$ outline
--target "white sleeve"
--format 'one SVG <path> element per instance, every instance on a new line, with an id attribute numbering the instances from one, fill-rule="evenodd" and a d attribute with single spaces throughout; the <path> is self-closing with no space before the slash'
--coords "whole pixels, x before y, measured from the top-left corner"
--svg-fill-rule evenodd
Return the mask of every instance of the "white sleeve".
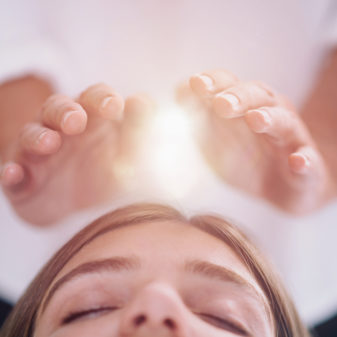
<path id="1" fill-rule="evenodd" d="M 30 74 L 34 74 L 44 78 L 50 82 L 57 91 L 61 91 L 70 94 L 74 94 L 73 89 L 76 84 L 74 81 L 77 76 L 73 76 L 71 62 L 64 47 L 52 38 L 48 33 L 48 24 L 44 20 L 43 8 L 39 0 L 30 0 L 32 1 L 18 0 L 4 1 L 0 0 L 0 84 L 9 80 L 15 78 Z"/>
<path id="2" fill-rule="evenodd" d="M 28 41 L 12 41 L 9 43 L 1 43 L 0 72 L 0 84 L 9 80 L 26 75 L 33 74 L 43 78 L 52 84 L 55 90 L 71 94 L 73 94 L 74 80 L 74 76 L 72 76 L 70 63 L 65 52 L 53 42 L 41 38 Z"/>
<path id="3" fill-rule="evenodd" d="M 337 47 L 337 3 L 334 2 L 330 4 L 330 7 L 327 14 L 326 20 L 324 23 L 324 41 L 325 45 L 331 48 L 336 47 Z"/>

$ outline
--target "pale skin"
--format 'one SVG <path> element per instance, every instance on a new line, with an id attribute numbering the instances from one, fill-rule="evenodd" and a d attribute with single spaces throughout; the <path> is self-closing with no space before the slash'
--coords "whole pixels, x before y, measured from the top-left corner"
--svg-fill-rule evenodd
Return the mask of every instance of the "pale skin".
<path id="1" fill-rule="evenodd" d="M 6 132 L 1 134 L 0 145 L 0 156 L 4 164 L 1 174 L 1 184 L 16 212 L 26 220 L 34 224 L 45 225 L 56 222 L 71 212 L 109 200 L 115 196 L 121 186 L 121 179 L 115 175 L 120 161 L 135 164 L 142 136 L 139 131 L 155 110 L 153 102 L 145 96 L 134 96 L 127 99 L 123 108 L 124 100 L 107 85 L 91 86 L 76 100 L 60 95 L 48 98 L 51 92 L 47 84 L 21 79 L 0 87 L 0 109 L 11 113 L 1 114 L 1 125 L 6 125 Z M 337 115 L 334 110 L 337 105 L 336 93 L 337 51 L 331 53 L 331 60 L 321 74 L 300 116 L 285 98 L 263 83 L 251 81 L 242 81 L 229 71 L 208 71 L 192 76 L 188 84 L 179 91 L 179 101 L 185 105 L 193 103 L 192 113 L 202 117 L 202 128 L 197 130 L 200 147 L 210 165 L 225 182 L 266 200 L 284 211 L 294 214 L 307 214 L 324 206 L 337 196 L 337 162 L 335 154 Z M 102 110 L 106 97 L 113 97 L 112 101 Z M 64 121 L 69 110 L 73 112 L 72 118 Z M 32 99 L 27 101 L 27 91 Z"/>
<path id="2" fill-rule="evenodd" d="M 188 84 L 180 87 L 177 93 L 178 101 L 199 117 L 200 126 L 196 133 L 201 149 L 210 165 L 224 181 L 253 195 L 265 199 L 284 211 L 294 214 L 307 214 L 320 208 L 336 197 L 337 191 L 337 162 L 335 154 L 337 139 L 334 127 L 337 123 L 337 114 L 335 113 L 337 85 L 335 76 L 337 72 L 337 52 L 335 52 L 329 65 L 320 76 L 317 86 L 308 100 L 300 116 L 285 98 L 263 83 L 255 81 L 241 81 L 232 73 L 224 70 L 206 71 L 191 77 Z"/>
<path id="3" fill-rule="evenodd" d="M 144 120 L 150 115 L 153 110 L 152 102 L 144 95 L 136 95 L 128 97 L 126 101 L 108 85 L 100 83 L 90 87 L 82 93 L 77 100 L 63 95 L 52 95 L 45 100 L 36 116 L 30 118 L 33 122 L 24 125 L 14 140 L 3 146 L 2 159 L 6 162 L 2 168 L 1 181 L 4 191 L 15 210 L 22 218 L 34 224 L 41 225 L 47 225 L 56 222 L 66 215 L 77 210 L 99 204 L 114 197 L 122 187 L 123 182 L 117 172 L 121 162 L 127 161 L 131 165 L 140 142 L 134 130 L 136 126 L 140 129 Z"/>
<path id="4" fill-rule="evenodd" d="M 99 236 L 87 245 L 68 262 L 50 286 L 39 310 L 35 327 L 34 337 L 100 336 L 119 337 L 186 337 L 231 336 L 270 337 L 274 336 L 274 329 L 270 313 L 264 294 L 250 273 L 231 249 L 220 240 L 192 226 L 172 221 L 160 223 L 147 223 L 122 227 Z M 53 288 L 60 280 L 65 280 L 60 286 Z"/>

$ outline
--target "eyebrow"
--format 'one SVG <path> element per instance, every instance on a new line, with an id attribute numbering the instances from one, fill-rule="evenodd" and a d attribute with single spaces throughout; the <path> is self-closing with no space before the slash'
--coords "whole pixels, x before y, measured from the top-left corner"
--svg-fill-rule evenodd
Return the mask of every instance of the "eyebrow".
<path id="1" fill-rule="evenodd" d="M 253 287 L 255 292 L 254 286 L 250 284 L 247 280 L 235 272 L 225 267 L 215 264 L 201 260 L 187 260 L 184 265 L 184 270 L 190 273 L 197 274 L 209 278 L 216 279 L 227 282 L 231 282 L 236 284 L 240 286 L 249 287 L 249 288 Z"/>
<path id="2" fill-rule="evenodd" d="M 191 260 L 185 262 L 184 266 L 184 270 L 190 273 L 199 275 L 211 279 L 217 279 L 221 281 L 228 282 L 232 283 L 238 286 L 244 291 L 249 293 L 263 305 L 268 316 L 270 312 L 269 307 L 263 295 L 257 291 L 256 287 L 244 278 L 234 271 L 222 266 L 205 261 L 199 260 Z"/>
<path id="3" fill-rule="evenodd" d="M 104 272 L 116 272 L 129 271 L 139 269 L 141 265 L 139 257 L 131 256 L 133 257 L 115 257 L 107 259 L 93 261 L 85 263 L 75 268 L 58 280 L 53 286 L 49 292 L 42 306 L 41 314 L 44 312 L 48 304 L 56 292 L 67 283 L 83 275 Z"/>

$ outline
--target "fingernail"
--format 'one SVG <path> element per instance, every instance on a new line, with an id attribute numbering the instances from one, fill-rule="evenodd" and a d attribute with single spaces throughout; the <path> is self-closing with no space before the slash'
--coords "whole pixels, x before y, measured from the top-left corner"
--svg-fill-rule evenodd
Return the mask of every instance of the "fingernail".
<path id="1" fill-rule="evenodd" d="M 103 117 L 112 119 L 118 121 L 122 120 L 123 114 L 123 109 L 120 105 L 120 103 L 118 99 L 116 99 L 116 96 L 108 96 L 103 99 L 99 109 L 100 112 Z"/>
<path id="2" fill-rule="evenodd" d="M 113 98 L 112 96 L 107 96 L 109 97 L 105 97 L 102 102 L 101 105 L 101 109 L 107 108 L 106 107 L 109 103 L 110 102 L 111 102 Z"/>
<path id="3" fill-rule="evenodd" d="M 36 144 L 40 144 L 43 140 L 44 136 L 47 134 L 47 130 L 44 131 L 38 136 L 36 140 Z"/>
<path id="4" fill-rule="evenodd" d="M 64 133 L 68 134 L 72 134 L 72 135 L 81 133 L 85 130 L 86 124 L 86 119 L 84 123 L 83 121 L 84 117 L 83 115 L 84 114 L 79 111 L 69 111 L 64 114 L 63 119 L 61 123 L 61 127 Z"/>
<path id="5" fill-rule="evenodd" d="M 246 118 L 248 125 L 254 132 L 258 133 L 262 133 L 266 131 L 271 125 L 272 124 L 272 120 L 268 112 L 264 110 L 260 109 L 255 109 L 257 110 L 252 110 L 247 113 Z"/>
<path id="6" fill-rule="evenodd" d="M 217 94 L 213 102 L 215 111 L 219 116 L 227 118 L 232 118 L 241 116 L 244 113 L 240 112 L 240 101 L 236 95 L 228 93 L 219 93 L 221 94 Z"/>
<path id="7" fill-rule="evenodd" d="M 191 79 L 192 89 L 198 93 L 201 94 L 205 94 L 213 92 L 215 88 L 214 85 L 214 81 L 210 76 L 202 74 L 196 74 L 198 75 L 194 75 Z"/>

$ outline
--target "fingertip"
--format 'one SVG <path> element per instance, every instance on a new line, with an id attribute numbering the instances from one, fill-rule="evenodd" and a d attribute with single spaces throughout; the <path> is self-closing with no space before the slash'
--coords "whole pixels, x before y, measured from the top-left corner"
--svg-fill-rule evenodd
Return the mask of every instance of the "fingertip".
<path id="1" fill-rule="evenodd" d="M 256 110 L 251 110 L 247 112 L 245 116 L 245 120 L 249 128 L 253 131 L 257 133 L 263 133 L 267 131 L 270 127 L 272 123 L 271 117 L 266 110 L 258 109 L 254 109 Z"/>
<path id="2" fill-rule="evenodd" d="M 84 110 L 80 109 L 79 110 L 75 110 L 69 111 L 64 113 L 61 124 L 61 129 L 65 134 L 70 135 L 75 135 L 83 133 L 85 131 L 87 123 L 87 115 Z"/>
<path id="3" fill-rule="evenodd" d="M 235 95 L 230 93 L 224 92 L 223 92 L 216 95 L 213 100 L 213 108 L 214 112 L 220 117 L 225 118 L 231 119 L 229 118 L 234 118 L 242 116 L 242 112 L 240 110 L 240 102 L 239 98 Z"/>
<path id="4" fill-rule="evenodd" d="M 124 111 L 125 113 L 125 123 L 138 123 L 144 120 L 153 115 L 156 110 L 156 105 L 155 101 L 153 101 L 151 97 L 146 94 L 136 94 L 126 98 Z"/>
<path id="5" fill-rule="evenodd" d="M 176 86 L 174 94 L 175 94 L 175 101 L 179 104 L 185 104 L 188 99 L 192 96 L 194 97 L 194 93 L 191 88 L 189 81 L 185 81 L 180 83 Z"/>
<path id="6" fill-rule="evenodd" d="M 115 92 L 109 85 L 103 83 L 99 83 L 91 86 L 81 93 L 79 98 L 79 102 L 88 113 L 89 115 L 89 119 L 95 116 L 98 116 L 103 118 L 112 120 L 119 121 L 123 119 L 124 104 L 124 100 L 122 96 Z"/>
<path id="7" fill-rule="evenodd" d="M 99 113 L 103 118 L 117 121 L 121 121 L 123 118 L 124 104 L 125 106 L 124 100 L 122 96 L 116 93 L 114 95 L 110 95 L 102 99 L 101 105 L 100 105 L 99 109 Z"/>
<path id="8" fill-rule="evenodd" d="M 127 97 L 125 104 L 126 111 L 128 107 L 131 106 L 135 108 L 137 107 L 141 110 L 152 110 L 154 109 L 156 104 L 155 102 L 148 94 L 144 93 L 138 93 Z"/>
<path id="9" fill-rule="evenodd" d="M 194 75 L 190 78 L 189 83 L 191 88 L 197 95 L 202 96 L 206 96 L 210 94 L 214 91 L 215 87 L 214 85 L 214 81 L 210 76 L 203 74 L 197 74 L 195 75 Z"/>
<path id="10" fill-rule="evenodd" d="M 295 173 L 300 174 L 304 174 L 308 173 L 309 170 L 311 165 L 309 160 L 307 156 L 302 153 L 298 152 L 297 152 L 290 154 L 288 158 L 288 163 L 291 170 Z"/>
<path id="11" fill-rule="evenodd" d="M 39 149 L 40 154 L 52 154 L 58 151 L 61 145 L 62 141 L 60 134 L 56 131 L 52 130 L 45 130 L 39 137 L 37 143 L 37 145 Z"/>
<path id="12" fill-rule="evenodd" d="M 24 172 L 23 168 L 19 164 L 11 162 L 10 163 L 6 163 L 3 167 L 1 173 L 1 183 L 3 187 L 8 188 L 16 185 L 22 182 L 24 178 Z"/>

